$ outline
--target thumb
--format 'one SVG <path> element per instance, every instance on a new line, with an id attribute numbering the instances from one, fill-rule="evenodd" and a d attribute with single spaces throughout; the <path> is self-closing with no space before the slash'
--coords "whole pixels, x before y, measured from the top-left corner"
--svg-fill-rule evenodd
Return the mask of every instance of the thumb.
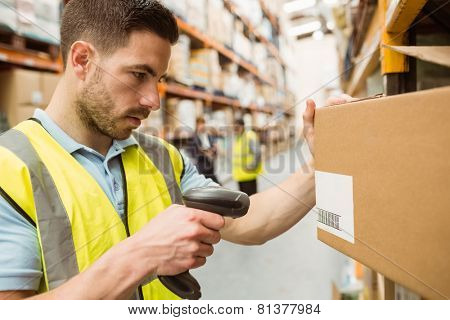
<path id="1" fill-rule="evenodd" d="M 306 102 L 306 107 L 305 111 L 303 115 L 304 125 L 312 125 L 314 121 L 315 112 L 316 106 L 315 102 L 311 99 L 308 99 Z"/>

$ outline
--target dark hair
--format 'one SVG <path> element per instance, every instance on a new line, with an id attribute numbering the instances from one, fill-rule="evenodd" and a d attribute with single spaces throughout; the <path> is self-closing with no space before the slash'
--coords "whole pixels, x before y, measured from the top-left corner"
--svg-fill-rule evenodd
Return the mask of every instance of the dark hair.
<path id="1" fill-rule="evenodd" d="M 206 122 L 204 117 L 197 117 L 196 119 L 196 123 L 197 125 L 200 124 L 205 124 Z"/>
<path id="2" fill-rule="evenodd" d="M 140 30 L 148 30 L 167 40 L 172 44 L 177 42 L 179 35 L 178 27 L 176 20 L 171 11 L 155 0 L 71 0 L 65 7 L 62 18 L 61 27 L 61 49 L 64 65 L 66 66 L 69 51 L 73 43 L 79 40 L 92 41 L 93 45 L 99 50 L 104 53 L 109 54 L 113 52 L 117 49 L 127 45 L 130 32 Z"/>
<path id="3" fill-rule="evenodd" d="M 236 119 L 234 123 L 235 123 L 235 125 L 241 126 L 245 126 L 245 121 L 244 123 L 243 119 Z"/>

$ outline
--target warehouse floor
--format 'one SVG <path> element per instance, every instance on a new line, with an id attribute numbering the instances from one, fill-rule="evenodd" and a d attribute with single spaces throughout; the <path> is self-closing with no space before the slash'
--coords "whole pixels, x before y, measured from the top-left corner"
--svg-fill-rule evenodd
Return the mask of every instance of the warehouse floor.
<path id="1" fill-rule="evenodd" d="M 337 251 L 327 246 L 316 239 L 316 215 L 311 211 L 305 218 L 285 234 L 259 247 L 249 247 L 237 245 L 224 241 L 217 245 L 214 255 L 210 258 L 205 266 L 192 272 L 202 285 L 203 299 L 331 299 L 331 285 L 332 281 L 339 283 L 343 267 L 347 258 Z M 305 144 L 278 155 L 266 163 L 266 171 L 259 181 L 259 190 L 263 190 L 283 180 L 300 165 L 299 158 L 307 159 L 308 153 Z M 236 188 L 235 184 L 231 181 L 225 187 Z"/>

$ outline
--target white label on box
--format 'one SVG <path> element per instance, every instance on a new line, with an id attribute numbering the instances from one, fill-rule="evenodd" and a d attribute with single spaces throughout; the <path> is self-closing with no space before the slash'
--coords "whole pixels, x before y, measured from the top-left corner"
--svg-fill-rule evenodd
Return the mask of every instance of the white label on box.
<path id="1" fill-rule="evenodd" d="M 316 194 L 316 210 L 318 214 L 318 227 L 347 241 L 354 243 L 354 213 L 353 190 L 353 177 L 344 175 L 318 171 L 315 172 Z"/>

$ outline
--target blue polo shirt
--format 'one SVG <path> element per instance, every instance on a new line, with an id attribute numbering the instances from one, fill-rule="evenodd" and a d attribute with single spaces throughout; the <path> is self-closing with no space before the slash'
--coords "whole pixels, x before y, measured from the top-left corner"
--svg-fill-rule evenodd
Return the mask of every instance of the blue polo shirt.
<path id="1" fill-rule="evenodd" d="M 42 263 L 36 229 L 18 213 L 0 195 L 0 291 L 15 290 L 38 290 L 42 275 Z M 125 140 L 120 141 L 114 140 L 106 156 L 103 155 L 92 149 L 77 142 L 61 129 L 43 110 L 37 109 L 34 114 L 34 118 L 38 119 L 53 138 L 87 170 L 99 184 L 111 202 L 122 219 L 124 215 L 124 199 L 122 177 L 120 166 L 120 156 L 126 148 L 138 144 L 133 136 Z M 185 172 L 181 182 L 181 192 L 197 187 L 216 185 L 211 179 L 207 179 L 197 171 L 187 157 L 183 157 L 185 164 Z"/>

